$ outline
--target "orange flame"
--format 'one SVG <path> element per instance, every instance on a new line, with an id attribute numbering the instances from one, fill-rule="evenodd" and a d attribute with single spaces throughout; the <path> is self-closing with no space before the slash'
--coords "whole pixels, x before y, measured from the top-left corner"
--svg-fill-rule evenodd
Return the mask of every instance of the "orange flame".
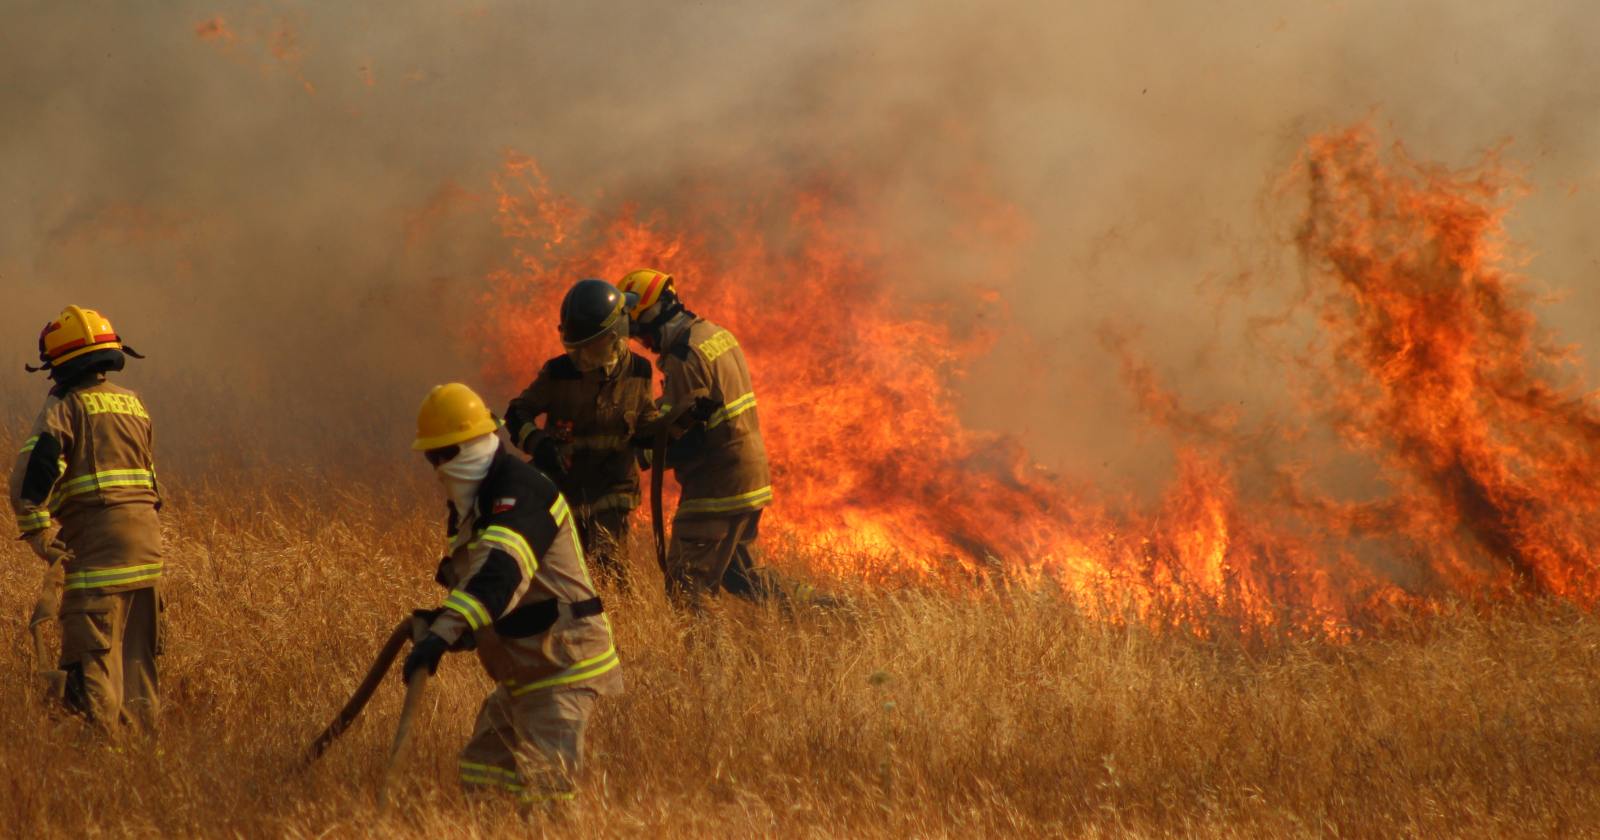
<path id="1" fill-rule="evenodd" d="M 1312 205 L 1299 234 L 1300 250 L 1336 284 L 1321 311 L 1336 357 L 1327 372 L 1331 396 L 1320 407 L 1351 446 L 1378 459 L 1396 492 L 1384 511 L 1415 551 L 1427 554 L 1430 573 L 1454 590 L 1523 588 L 1592 605 L 1600 591 L 1588 557 L 1600 540 L 1600 489 L 1593 479 L 1600 465 L 1600 415 L 1571 375 L 1561 376 L 1570 354 L 1547 344 L 1527 306 L 1522 280 L 1508 271 L 1503 222 L 1510 182 L 1493 154 L 1477 172 L 1456 172 L 1411 161 L 1400 150 L 1392 167 L 1383 165 L 1369 131 L 1359 129 L 1313 141 L 1305 158 Z"/>
<path id="2" fill-rule="evenodd" d="M 1277 489 L 1242 495 L 1239 476 L 1255 445 L 1226 418 L 1189 414 L 1115 341 L 1147 415 L 1174 435 L 1180 448 L 1178 475 L 1159 506 L 1147 512 L 1038 471 L 1015 442 L 961 425 L 953 385 L 989 342 L 984 334 L 955 326 L 992 301 L 1007 277 L 987 277 L 942 307 L 911 296 L 871 192 L 825 183 L 763 190 L 761 200 L 737 201 L 698 186 L 679 212 L 592 209 L 553 191 L 533 160 L 513 155 L 496 183 L 502 231 L 516 246 L 518 265 L 491 277 L 494 316 L 484 345 L 515 352 L 488 358 L 486 373 L 501 388 L 521 387 L 543 359 L 559 351 L 553 317 L 565 288 L 583 276 L 609 278 L 647 264 L 674 272 L 688 306 L 735 331 L 750 358 L 778 496 L 766 524 L 810 548 L 814 571 L 874 580 L 960 581 L 996 577 L 1058 587 L 1082 600 L 1164 615 L 1229 614 L 1249 625 L 1284 625 L 1338 633 L 1397 604 L 1506 590 L 1516 583 L 1593 604 L 1596 581 L 1584 558 L 1600 536 L 1596 415 L 1579 393 L 1554 383 L 1515 278 L 1503 270 L 1499 169 L 1492 160 L 1478 173 L 1456 173 L 1380 156 L 1368 131 L 1360 129 L 1311 141 L 1297 171 L 1310 199 L 1297 243 L 1323 294 L 1320 319 L 1335 352 L 1311 372 L 1329 388 L 1307 411 L 1333 425 L 1348 448 L 1378 466 L 1390 495 L 1377 501 L 1348 502 L 1309 490 L 1303 463 L 1276 466 Z M 959 225 L 964 234 L 1007 244 L 1014 209 L 990 199 L 964 202 L 982 214 Z"/>

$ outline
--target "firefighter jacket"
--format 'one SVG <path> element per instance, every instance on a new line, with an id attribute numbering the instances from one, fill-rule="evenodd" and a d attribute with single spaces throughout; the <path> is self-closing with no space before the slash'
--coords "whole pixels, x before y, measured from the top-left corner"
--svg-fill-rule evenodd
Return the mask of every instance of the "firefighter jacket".
<path id="1" fill-rule="evenodd" d="M 153 429 L 147 410 L 134 392 L 110 383 L 103 374 L 93 374 L 52 390 L 18 456 L 10 478 L 10 499 L 19 529 L 28 537 L 60 524 L 57 542 L 65 545 L 65 592 L 84 590 L 112 593 L 153 586 L 162 574 L 161 537 L 156 514 L 160 501 L 153 458 Z"/>
<path id="2" fill-rule="evenodd" d="M 567 502 L 547 476 L 502 447 L 495 456 L 471 510 L 459 519 L 453 508 L 447 527 L 449 546 L 439 571 L 439 582 L 450 590 L 429 630 L 453 645 L 470 632 L 486 672 L 516 697 L 547 688 L 581 683 L 604 695 L 621 689 L 622 680 L 611 628 L 591 580 Z"/>
<path id="3" fill-rule="evenodd" d="M 529 387 L 511 401 L 506 413 L 507 428 L 519 448 L 531 455 L 542 440 L 553 439 L 568 465 L 566 474 L 558 478 L 559 489 L 581 516 L 615 510 L 632 511 L 640 502 L 639 471 L 629 441 L 641 426 L 655 418 L 650 362 L 631 352 L 615 374 L 608 377 L 601 371 L 582 373 L 566 354 L 547 361 Z M 534 422 L 542 414 L 546 419 L 542 429 Z"/>
<path id="4" fill-rule="evenodd" d="M 664 349 L 658 361 L 665 377 L 662 413 L 670 412 L 673 406 L 707 398 L 716 406 L 708 418 L 684 436 L 668 456 L 681 488 L 680 501 L 674 519 L 706 519 L 759 510 L 772 500 L 767 458 L 757 416 L 756 399 L 744 354 L 733 334 L 711 322 L 697 318 Z"/>

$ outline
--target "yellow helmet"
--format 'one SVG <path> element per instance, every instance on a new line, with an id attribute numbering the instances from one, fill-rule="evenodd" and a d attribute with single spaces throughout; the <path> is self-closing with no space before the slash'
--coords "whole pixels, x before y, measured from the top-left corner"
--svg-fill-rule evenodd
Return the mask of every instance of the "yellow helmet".
<path id="1" fill-rule="evenodd" d="M 654 269 L 645 268 L 628 272 L 616 286 L 626 296 L 630 319 L 637 320 L 668 293 L 675 294 L 672 275 Z"/>
<path id="2" fill-rule="evenodd" d="M 417 436 L 412 445 L 412 450 L 421 451 L 443 448 L 495 432 L 499 424 L 480 397 L 469 387 L 460 383 L 451 383 L 434 387 L 424 400 L 419 410 L 417 422 Z"/>
<path id="3" fill-rule="evenodd" d="M 97 350 L 122 350 L 123 345 L 108 319 L 96 311 L 76 306 L 67 306 L 57 318 L 45 326 L 39 337 L 39 354 L 45 368 L 52 368 L 75 358 Z"/>

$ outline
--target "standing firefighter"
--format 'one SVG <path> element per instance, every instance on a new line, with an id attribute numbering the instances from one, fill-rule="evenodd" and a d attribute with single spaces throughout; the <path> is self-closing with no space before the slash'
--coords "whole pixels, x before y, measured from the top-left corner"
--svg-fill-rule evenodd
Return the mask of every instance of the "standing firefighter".
<path id="1" fill-rule="evenodd" d="M 574 775 L 582 764 L 585 729 L 598 696 L 622 691 L 622 679 L 610 627 L 589 576 L 567 501 L 548 478 L 502 447 L 496 433 L 497 423 L 476 393 L 463 384 L 434 387 L 421 406 L 414 449 L 422 452 L 438 474 L 448 498 L 448 555 L 441 561 L 436 580 L 450 591 L 442 607 L 432 613 L 428 634 L 414 645 L 402 668 L 407 682 L 419 667 L 433 673 L 446 650 L 475 649 L 486 672 L 499 684 L 481 706 L 473 736 L 459 757 L 460 781 L 470 790 L 505 789 L 530 802 L 571 799 Z"/>
<path id="2" fill-rule="evenodd" d="M 628 273 L 617 286 L 627 297 L 633 335 L 656 354 L 665 379 L 661 413 L 669 416 L 674 406 L 690 406 L 673 432 L 676 437 L 661 468 L 672 467 L 681 489 L 667 554 L 668 592 L 692 601 L 721 589 L 752 600 L 766 595 L 769 587 L 755 572 L 749 548 L 756 538 L 761 511 L 772 499 L 766 454 L 756 411 L 756 399 L 743 352 L 733 334 L 687 310 L 678 298 L 670 275 L 648 268 Z"/>
<path id="3" fill-rule="evenodd" d="M 143 358 L 123 344 L 107 319 L 95 311 L 71 305 L 43 329 L 38 344 L 43 367 L 55 383 L 11 474 L 10 497 L 22 535 L 44 561 L 65 566 L 64 591 L 59 612 L 62 631 L 61 669 L 65 672 L 65 705 L 105 728 L 132 722 L 152 732 L 158 710 L 157 670 L 159 602 L 156 587 L 162 571 L 161 533 L 157 514 L 160 504 L 152 453 L 152 423 L 139 396 L 108 381 L 108 374 L 123 369 L 126 355 Z"/>
<path id="4" fill-rule="evenodd" d="M 551 477 L 571 504 L 579 536 L 586 553 L 600 571 L 625 583 L 627 538 L 631 513 L 640 501 L 639 473 L 629 441 L 642 425 L 655 418 L 649 361 L 627 350 L 628 321 L 622 293 L 604 280 L 585 279 L 572 286 L 561 304 L 559 331 L 567 352 L 546 362 L 528 388 L 510 402 L 506 414 L 507 426 L 518 446 L 531 455 L 534 464 Z M 546 418 L 542 429 L 534 422 L 541 414 Z"/>

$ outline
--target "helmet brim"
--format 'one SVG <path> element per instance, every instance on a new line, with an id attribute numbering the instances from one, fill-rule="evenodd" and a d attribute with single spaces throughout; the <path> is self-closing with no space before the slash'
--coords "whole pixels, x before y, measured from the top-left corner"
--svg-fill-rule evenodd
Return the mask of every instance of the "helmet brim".
<path id="1" fill-rule="evenodd" d="M 486 420 L 474 423 L 467 428 L 453 431 L 445 434 L 422 438 L 415 438 L 410 449 L 421 452 L 464 443 L 482 436 L 495 433 L 504 423 L 499 418 L 492 415 Z"/>

